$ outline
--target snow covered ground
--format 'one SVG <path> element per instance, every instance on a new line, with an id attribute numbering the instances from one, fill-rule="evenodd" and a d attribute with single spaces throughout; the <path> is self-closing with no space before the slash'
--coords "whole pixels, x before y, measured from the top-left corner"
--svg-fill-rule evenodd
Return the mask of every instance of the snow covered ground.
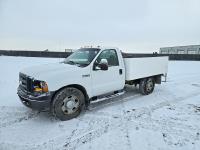
<path id="1" fill-rule="evenodd" d="M 87 111 L 83 113 L 77 118 L 68 121 L 62 122 L 53 118 L 50 114 L 33 111 L 23 106 L 16 95 L 16 91 L 18 84 L 18 73 L 22 68 L 33 65 L 56 62 L 62 59 L 44 58 L 33 58 L 0 56 L 0 145 L 0 150 L 25 150 L 29 149 L 34 150 L 74 149 L 83 150 L 94 149 L 103 150 L 107 149 L 112 150 L 128 150 L 132 149 L 143 150 L 178 150 L 198 150 L 200 146 L 200 62 L 185 61 L 173 61 L 169 63 L 169 72 L 167 82 L 161 85 L 157 85 L 153 94 L 146 96 L 139 95 L 137 88 L 129 86 L 126 87 L 126 93 L 118 97 L 105 101 L 94 104 Z"/>

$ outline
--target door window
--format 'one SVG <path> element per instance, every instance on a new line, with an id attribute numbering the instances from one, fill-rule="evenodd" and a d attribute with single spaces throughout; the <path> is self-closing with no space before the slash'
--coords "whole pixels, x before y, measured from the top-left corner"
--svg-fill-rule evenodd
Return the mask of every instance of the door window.
<path id="1" fill-rule="evenodd" d="M 108 65 L 109 67 L 114 66 L 119 66 L 118 56 L 117 55 L 116 50 L 112 49 L 108 49 L 110 50 L 105 50 L 101 52 L 101 53 L 98 57 L 96 61 L 98 63 L 100 63 L 101 59 L 107 59 Z"/>

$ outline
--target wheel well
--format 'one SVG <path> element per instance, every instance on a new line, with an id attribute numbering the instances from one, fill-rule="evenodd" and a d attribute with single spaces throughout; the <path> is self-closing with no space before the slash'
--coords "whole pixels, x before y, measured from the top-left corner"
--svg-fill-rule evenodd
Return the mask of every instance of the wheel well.
<path id="1" fill-rule="evenodd" d="M 73 85 L 68 85 L 61 88 L 55 91 L 51 99 L 51 103 L 52 102 L 56 94 L 63 89 L 67 87 L 73 87 L 78 89 L 84 94 L 85 98 L 86 106 L 88 103 L 89 98 L 86 90 L 83 86 L 76 84 L 71 84 Z"/>
<path id="2" fill-rule="evenodd" d="M 161 76 L 163 75 L 153 75 L 155 76 L 146 77 L 148 78 L 152 78 L 154 80 L 155 84 L 161 84 Z M 143 78 L 139 80 L 145 79 L 147 78 Z"/>
<path id="3" fill-rule="evenodd" d="M 157 75 L 155 76 L 154 77 L 155 83 L 157 84 L 161 84 L 161 76 L 163 75 Z"/>

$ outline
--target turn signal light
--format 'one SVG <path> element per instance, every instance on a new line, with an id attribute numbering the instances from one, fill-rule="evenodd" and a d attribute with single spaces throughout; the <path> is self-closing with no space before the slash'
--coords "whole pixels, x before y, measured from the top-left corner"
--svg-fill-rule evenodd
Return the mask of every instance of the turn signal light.
<path id="1" fill-rule="evenodd" d="M 46 82 L 42 82 L 41 84 L 42 90 L 44 93 L 48 92 L 48 86 Z"/>
<path id="2" fill-rule="evenodd" d="M 40 92 L 47 93 L 48 91 L 48 86 L 46 82 L 42 81 L 38 83 L 40 84 L 38 86 L 37 84 L 34 88 L 35 93 L 36 92 Z"/>
<path id="3" fill-rule="evenodd" d="M 42 88 L 37 87 L 33 89 L 35 90 L 33 91 L 38 92 L 42 92 Z"/>

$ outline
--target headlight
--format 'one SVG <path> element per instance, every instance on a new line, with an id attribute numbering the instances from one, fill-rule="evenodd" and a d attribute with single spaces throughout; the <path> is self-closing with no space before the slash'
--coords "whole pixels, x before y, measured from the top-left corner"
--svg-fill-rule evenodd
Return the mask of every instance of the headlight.
<path id="1" fill-rule="evenodd" d="M 43 81 L 39 81 L 35 80 L 34 83 L 34 89 L 33 87 L 34 91 L 34 92 L 38 92 L 47 93 L 48 91 L 48 87 L 47 83 Z"/>

